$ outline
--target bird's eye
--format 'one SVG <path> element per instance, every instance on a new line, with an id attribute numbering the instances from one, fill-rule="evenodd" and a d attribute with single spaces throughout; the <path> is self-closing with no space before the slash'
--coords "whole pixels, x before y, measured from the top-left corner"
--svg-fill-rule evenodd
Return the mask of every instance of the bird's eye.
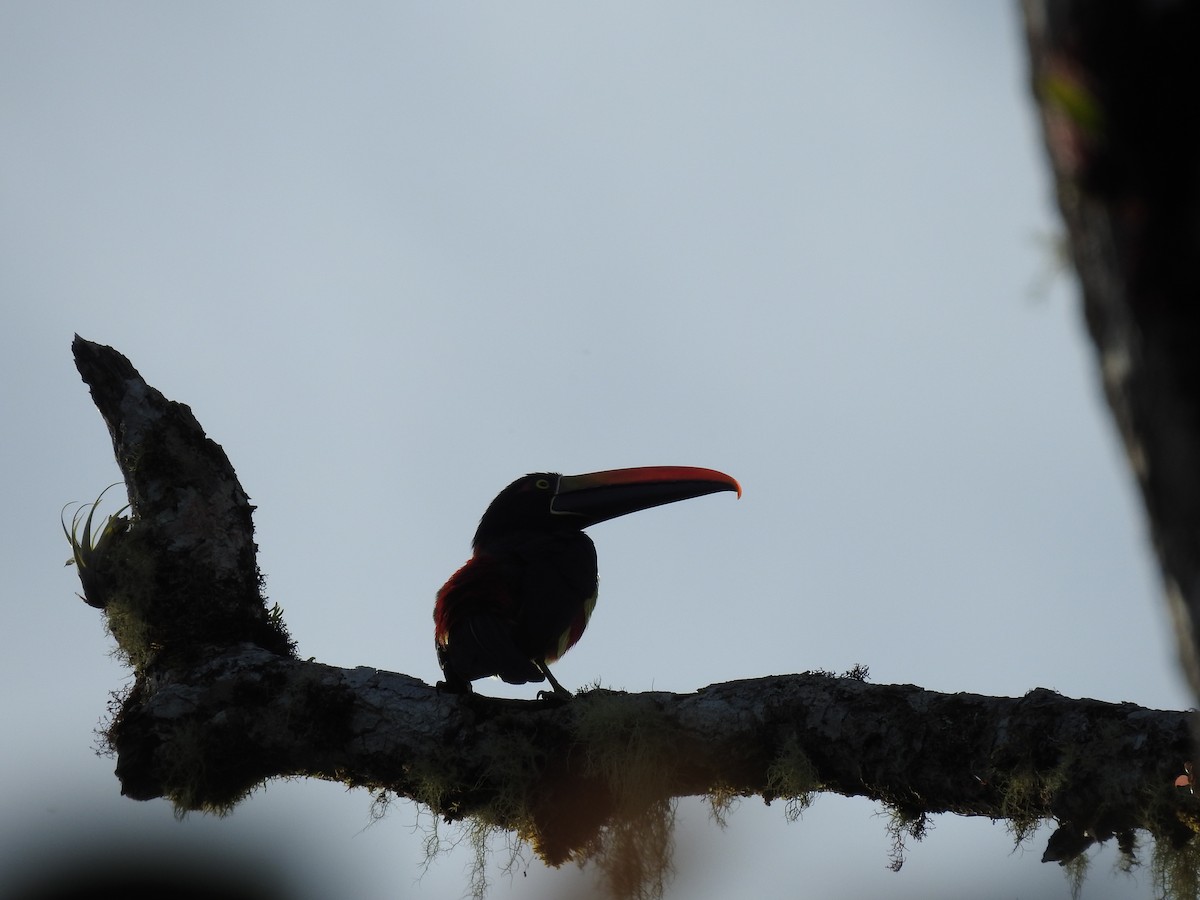
<path id="1" fill-rule="evenodd" d="M 550 485 L 549 481 L 546 479 L 539 479 L 535 482 L 535 486 L 540 490 L 545 490 L 549 489 Z"/>

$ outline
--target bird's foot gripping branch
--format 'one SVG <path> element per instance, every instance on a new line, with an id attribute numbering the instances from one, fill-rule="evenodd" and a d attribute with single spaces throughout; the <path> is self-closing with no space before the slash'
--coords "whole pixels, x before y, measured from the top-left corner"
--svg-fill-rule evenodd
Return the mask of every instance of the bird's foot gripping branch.
<path id="1" fill-rule="evenodd" d="M 1131 852 L 1137 830 L 1154 836 L 1157 862 L 1182 894 L 1197 883 L 1193 836 L 1200 827 L 1200 806 L 1183 766 L 1193 758 L 1188 714 L 1063 697 L 1040 689 L 1018 699 L 928 692 L 911 685 L 869 685 L 858 671 L 842 677 L 812 673 L 716 684 L 688 694 L 585 691 L 566 704 L 503 700 L 441 690 L 412 677 L 365 667 L 344 669 L 298 659 L 277 608 L 268 609 L 262 597 L 250 505 L 223 450 L 205 434 L 187 406 L 164 399 L 116 350 L 76 338 L 75 362 L 109 428 L 128 495 L 129 513 L 105 521 L 78 515 L 75 555 L 87 603 L 100 610 L 136 680 L 117 706 L 107 734 L 123 793 L 136 799 L 167 798 L 180 810 L 226 811 L 266 779 L 302 775 L 368 788 L 378 801 L 399 796 L 422 802 L 447 821 L 466 820 L 477 837 L 499 828 L 517 835 L 549 863 L 598 857 L 618 893 L 656 893 L 668 869 L 673 804 L 679 796 L 707 796 L 719 813 L 740 796 L 781 802 L 792 819 L 818 791 L 872 797 L 892 811 L 896 832 L 918 835 L 927 816 L 945 812 L 1006 820 L 1019 837 L 1044 820 L 1057 821 L 1045 857 L 1056 862 L 1077 858 L 1093 843 L 1114 836 Z"/>

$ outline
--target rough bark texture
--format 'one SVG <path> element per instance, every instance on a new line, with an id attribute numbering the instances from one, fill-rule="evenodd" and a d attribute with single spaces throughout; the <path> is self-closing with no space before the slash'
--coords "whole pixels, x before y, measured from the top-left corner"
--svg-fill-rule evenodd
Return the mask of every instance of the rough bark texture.
<path id="1" fill-rule="evenodd" d="M 75 336 L 72 347 L 78 369 L 108 427 L 118 465 L 124 475 L 132 518 L 132 526 L 114 531 L 103 552 L 79 567 L 88 603 L 108 612 L 108 624 L 130 664 L 153 674 L 171 670 L 220 647 L 245 639 L 278 653 L 291 653 L 291 645 L 281 624 L 272 621 L 261 596 L 251 506 L 221 446 L 207 438 L 188 406 L 168 400 L 147 384 L 123 355 Z"/>
<path id="2" fill-rule="evenodd" d="M 1105 392 L 1142 494 L 1179 639 L 1182 662 L 1194 691 L 1200 693 L 1200 416 L 1200 160 L 1200 4 L 1184 2 L 1111 2 L 1096 0 L 1024 0 L 1033 83 L 1075 267 L 1081 280 L 1087 325 L 1097 350 Z"/>
<path id="3" fill-rule="evenodd" d="M 1017 699 L 936 693 L 905 685 L 871 685 L 861 678 L 808 673 L 712 685 L 692 694 L 585 692 L 567 704 L 445 694 L 413 677 L 368 668 L 342 669 L 296 659 L 279 618 L 267 613 L 259 593 L 249 504 L 223 451 L 206 436 L 186 406 L 165 400 L 117 351 L 76 338 L 77 364 L 108 424 L 131 497 L 132 516 L 86 556 L 85 600 L 106 612 L 108 625 L 137 675 L 108 732 L 124 794 L 139 799 L 169 797 L 179 809 L 226 810 L 265 779 L 300 774 L 417 799 L 449 820 L 465 818 L 517 832 L 551 864 L 589 852 L 608 830 L 643 827 L 679 796 L 707 794 L 717 800 L 751 794 L 802 806 L 818 790 L 882 800 L 915 834 L 927 814 L 945 812 L 1009 820 L 1019 834 L 1046 816 L 1060 821 L 1045 858 L 1070 860 L 1095 840 L 1117 834 L 1130 847 L 1137 828 L 1178 845 L 1190 838 L 1199 805 L 1189 789 L 1174 786 L 1190 756 L 1188 715 L 1064 697 L 1042 689 Z"/>

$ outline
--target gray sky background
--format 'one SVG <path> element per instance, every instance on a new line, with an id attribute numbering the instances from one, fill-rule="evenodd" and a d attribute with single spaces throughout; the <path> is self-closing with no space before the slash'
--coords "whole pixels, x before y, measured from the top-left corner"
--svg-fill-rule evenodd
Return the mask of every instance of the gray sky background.
<path id="1" fill-rule="evenodd" d="M 106 836 L 129 847 L 147 839 L 252 854 L 258 866 L 283 868 L 299 896 L 456 897 L 466 890 L 466 847 L 419 870 L 428 815 L 405 803 L 370 828 L 368 795 L 317 782 L 272 783 L 227 819 L 173 819 L 168 805 L 121 799 L 110 761 L 91 750 L 110 693 L 128 682 L 95 611 L 80 603 L 56 516 L 66 501 L 89 501 L 118 477 L 106 431 L 71 363 L 72 333 L 118 347 L 166 396 L 186 403 L 228 453 L 253 501 L 266 581 L 305 657 L 437 678 L 430 619 L 434 591 L 465 558 L 478 516 L 499 489 L 521 473 L 668 463 L 718 467 L 740 478 L 745 498 L 708 497 L 597 526 L 601 597 L 586 637 L 554 670 L 564 685 L 685 691 L 729 679 L 867 664 L 873 681 L 1014 696 L 1034 688 L 1168 709 L 1191 705 L 1179 678 L 1140 510 L 1100 394 L 1070 275 L 1055 270 L 1056 218 L 1031 105 L 1015 3 L 206 4 L 9 2 L 0 5 L 0 372 L 8 437 L 0 447 L 13 514 L 3 523 L 7 652 L 0 659 L 7 727 L 0 754 L 0 867 Z M 1069 897 L 1062 873 L 1038 862 L 1047 831 L 1016 853 L 1002 825 L 941 817 L 898 874 L 888 872 L 886 819 L 872 803 L 823 795 L 798 824 L 750 799 L 718 830 L 699 801 L 682 803 L 673 898 L 783 897 Z M 592 873 L 530 864 L 496 880 L 492 897 L 562 896 L 586 889 Z M 1151 897 L 1149 870 L 1114 876 L 1109 851 L 1094 861 L 1083 897 Z M 531 691 L 484 682 L 483 692 L 528 697 Z"/>

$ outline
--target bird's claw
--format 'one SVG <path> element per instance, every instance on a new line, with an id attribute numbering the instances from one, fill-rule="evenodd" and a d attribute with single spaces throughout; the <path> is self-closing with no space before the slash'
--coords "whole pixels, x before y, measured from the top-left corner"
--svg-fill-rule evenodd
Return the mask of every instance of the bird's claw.
<path id="1" fill-rule="evenodd" d="M 455 679 L 446 679 L 448 680 L 436 682 L 435 689 L 438 693 L 461 694 L 469 694 L 473 693 L 473 689 L 470 683 Z"/>

